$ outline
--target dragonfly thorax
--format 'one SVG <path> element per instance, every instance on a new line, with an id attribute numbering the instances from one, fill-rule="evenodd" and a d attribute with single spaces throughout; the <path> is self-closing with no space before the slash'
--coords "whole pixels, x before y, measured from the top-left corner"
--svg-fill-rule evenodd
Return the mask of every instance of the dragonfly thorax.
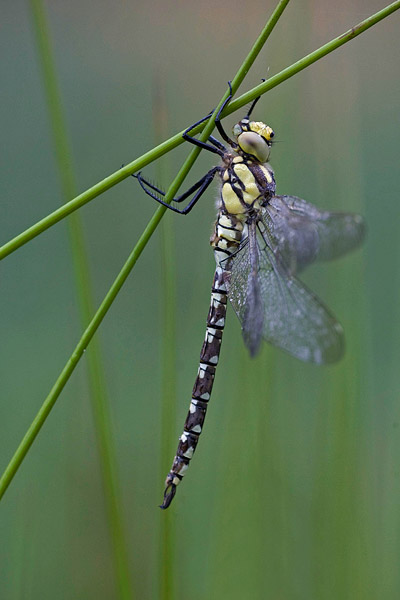
<path id="1" fill-rule="evenodd" d="M 218 208 L 227 214 L 246 217 L 255 209 L 259 209 L 268 202 L 275 192 L 275 183 L 273 171 L 271 167 L 268 163 L 261 163 L 246 156 L 242 156 L 236 152 L 225 155 L 223 163 L 220 169 L 221 187 L 220 203 Z"/>
<path id="2" fill-rule="evenodd" d="M 221 190 L 218 205 L 218 213 L 214 231 L 211 240 L 211 244 L 214 249 L 215 257 L 218 264 L 236 252 L 245 234 L 246 229 L 245 225 L 250 220 L 258 221 L 258 216 L 262 209 L 269 201 L 275 192 L 275 183 L 273 171 L 268 163 L 263 164 L 236 153 L 225 154 L 219 173 L 221 180 Z"/>

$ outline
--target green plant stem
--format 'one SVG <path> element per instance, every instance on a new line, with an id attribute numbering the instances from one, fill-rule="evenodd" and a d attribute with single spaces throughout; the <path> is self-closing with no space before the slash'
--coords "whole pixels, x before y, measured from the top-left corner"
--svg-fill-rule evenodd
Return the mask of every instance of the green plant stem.
<path id="1" fill-rule="evenodd" d="M 138 171 L 147 165 L 184 142 L 182 136 L 184 129 L 172 137 L 101 181 L 32 226 L 5 244 L 0 249 L 0 260 L 4 258 L 35 237 L 73 212 L 109 189 L 133 173 Z M 261 84 L 232 101 L 223 112 L 224 117 L 241 108 L 259 95 L 264 93 L 277 86 L 347 42 L 359 35 L 400 8 L 400 0 L 396 1 L 384 8 L 338 37 L 319 48 Z M 192 131 L 196 133 L 203 130 L 205 124 L 201 124 Z"/>
<path id="2" fill-rule="evenodd" d="M 57 399 L 86 349 L 93 336 L 143 250 L 162 217 L 166 209 L 165 207 L 160 207 L 153 216 L 146 228 L 111 287 L 74 350 L 28 430 L 7 467 L 0 481 L 0 499 L 1 499 L 37 435 L 54 405 Z"/>
<path id="3" fill-rule="evenodd" d="M 133 591 L 129 566 L 127 542 L 125 538 L 122 514 L 122 504 L 119 486 L 109 407 L 99 340 L 95 338 L 87 355 L 89 395 L 91 402 L 105 501 L 109 529 L 119 597 L 127 600 L 133 597 Z M 67 132 L 51 45 L 50 33 L 42 0 L 31 0 L 31 7 L 40 63 L 43 73 L 43 79 L 52 130 L 57 164 L 61 182 L 62 194 L 65 201 L 76 194 L 76 186 Z M 81 323 L 83 329 L 95 311 L 89 267 L 82 223 L 79 214 L 75 212 L 68 221 L 68 229 Z"/>
<path id="4" fill-rule="evenodd" d="M 161 397 L 160 466 L 161 470 L 160 487 L 160 499 L 162 491 L 161 485 L 169 470 L 171 459 L 171 450 L 175 440 L 177 393 L 176 342 L 176 290 L 175 251 L 173 225 L 172 215 L 166 215 L 162 222 L 161 228 L 162 262 L 162 310 L 161 365 L 162 370 L 161 387 Z M 174 540 L 176 534 L 175 517 L 174 512 L 159 511 L 161 533 L 160 538 L 159 567 L 159 600 L 173 600 L 177 576 L 175 547 Z"/>
<path id="5" fill-rule="evenodd" d="M 88 326 L 54 385 L 5 470 L 0 480 L 0 500 L 4 494 L 60 394 L 83 354 L 86 348 L 143 250 L 167 209 L 165 206 L 160 206 L 154 214 L 100 306 Z M 172 183 L 165 197 L 165 201 L 170 201 L 182 182 L 198 154 L 196 147 L 185 161 L 183 166 Z M 257 41 L 244 63 L 249 67 L 255 59 L 262 46 Z M 270 27 L 270 18 L 260 36 L 265 42 L 277 20 L 275 16 Z M 107 189 L 111 186 L 110 179 L 115 178 L 121 180 L 128 167 L 124 168 L 102 182 L 107 182 Z M 203 137 L 208 136 L 214 125 L 213 117 L 211 117 L 203 132 Z M 235 77 L 236 83 L 241 81 L 247 72 L 242 65 Z M 97 196 L 100 192 L 101 183 L 91 188 L 92 194 L 95 187 Z M 79 196 L 74 200 L 85 197 L 87 203 L 90 190 Z M 281 13 L 288 1 L 278 3 Z M 42 223 L 43 230 L 43 222 L 49 219 L 51 215 L 27 231 L 31 231 Z M 53 217 L 63 211 L 65 205 L 53 213 Z M 170 144 L 170 140 L 158 146 L 155 150 Z M 226 96 L 224 95 L 214 113 L 221 106 Z M 134 163 L 139 163 L 144 159 L 142 157 Z M 131 173 L 141 167 L 136 166 Z M 17 237 L 21 240 L 24 233 Z M 154 154 L 154 150 L 147 154 Z M 273 14 L 277 14 L 277 8 Z"/>
<path id="6" fill-rule="evenodd" d="M 400 0 L 396 1 L 371 16 L 319 48 L 291 65 L 266 81 L 260 84 L 231 102 L 223 114 L 224 117 L 232 112 L 237 110 L 260 95 L 262 95 L 319 60 L 346 43 L 347 43 L 400 8 Z"/>
<path id="7" fill-rule="evenodd" d="M 162 482 L 170 468 L 171 452 L 175 439 L 176 415 L 177 410 L 176 327 L 177 308 L 176 287 L 175 224 L 174 214 L 167 215 L 163 218 L 160 229 L 161 291 L 161 334 L 160 338 L 161 346 L 161 377 L 160 410 L 161 417 L 159 425 L 160 451 L 160 499 L 162 491 Z M 160 533 L 159 537 L 158 574 L 155 578 L 158 582 L 158 600 L 173 600 L 176 596 L 175 592 L 178 573 L 176 566 L 175 538 L 176 534 L 175 514 L 171 511 L 159 511 Z M 156 143 L 167 136 L 168 113 L 165 92 L 166 88 L 162 69 L 154 76 L 153 95 L 153 118 L 155 138 Z M 170 180 L 169 169 L 166 165 L 166 161 L 156 162 L 157 180 L 161 182 Z"/>

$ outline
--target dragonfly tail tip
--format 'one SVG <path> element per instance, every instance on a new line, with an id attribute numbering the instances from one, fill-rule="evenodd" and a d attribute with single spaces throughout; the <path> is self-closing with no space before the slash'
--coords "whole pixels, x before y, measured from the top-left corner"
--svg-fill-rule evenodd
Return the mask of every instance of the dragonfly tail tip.
<path id="1" fill-rule="evenodd" d="M 165 488 L 163 503 L 159 506 L 159 507 L 164 510 L 168 508 L 170 505 L 175 495 L 176 491 L 176 485 L 172 483 Z"/>

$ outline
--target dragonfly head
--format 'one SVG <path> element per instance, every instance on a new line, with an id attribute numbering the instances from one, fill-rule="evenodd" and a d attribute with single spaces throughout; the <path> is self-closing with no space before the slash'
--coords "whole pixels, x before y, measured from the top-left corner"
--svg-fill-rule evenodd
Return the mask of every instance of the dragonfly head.
<path id="1" fill-rule="evenodd" d="M 274 136 L 274 131 L 268 126 L 261 122 L 250 121 L 247 117 L 233 127 L 233 134 L 235 137 L 241 151 L 256 157 L 259 162 L 264 163 L 268 161 L 271 149 L 272 139 Z"/>

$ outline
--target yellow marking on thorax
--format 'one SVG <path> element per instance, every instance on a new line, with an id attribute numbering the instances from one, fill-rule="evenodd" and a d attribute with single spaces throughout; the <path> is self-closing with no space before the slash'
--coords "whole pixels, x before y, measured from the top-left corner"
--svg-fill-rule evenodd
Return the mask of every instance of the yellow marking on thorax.
<path id="1" fill-rule="evenodd" d="M 243 157 L 239 156 L 238 156 L 234 158 L 232 162 L 235 163 L 239 163 L 243 162 Z"/>
<path id="2" fill-rule="evenodd" d="M 260 195 L 260 194 L 255 178 L 253 174 L 248 167 L 244 164 L 238 164 L 233 167 L 235 173 L 240 180 L 244 184 L 245 188 L 242 193 L 244 201 L 247 205 L 252 206 L 254 202 Z"/>
<path id="3" fill-rule="evenodd" d="M 267 162 L 265 165 L 261 165 L 261 163 L 259 166 L 268 182 L 268 183 L 272 183 L 273 179 L 272 174 L 273 173 L 272 169 Z"/>
<path id="4" fill-rule="evenodd" d="M 227 212 L 231 214 L 237 214 L 244 213 L 246 209 L 241 203 L 239 199 L 229 183 L 225 183 L 222 188 L 222 198 Z"/>

